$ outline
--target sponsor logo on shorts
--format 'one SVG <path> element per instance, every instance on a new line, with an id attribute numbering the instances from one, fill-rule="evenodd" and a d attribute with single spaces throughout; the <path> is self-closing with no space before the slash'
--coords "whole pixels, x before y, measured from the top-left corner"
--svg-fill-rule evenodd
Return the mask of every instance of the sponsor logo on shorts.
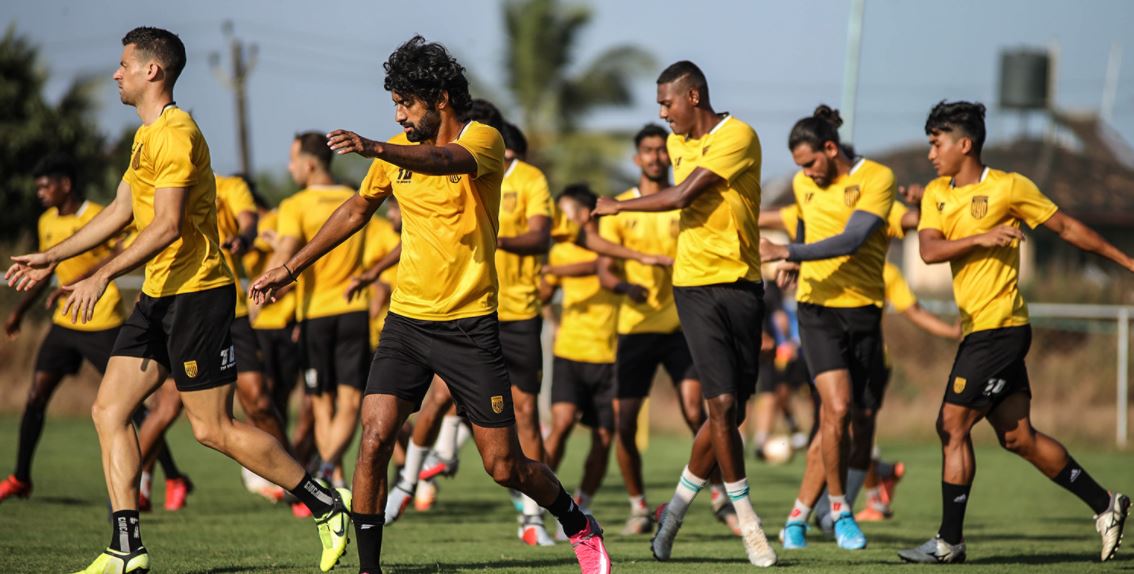
<path id="1" fill-rule="evenodd" d="M 953 384 L 953 392 L 956 394 L 962 394 L 967 384 L 967 380 L 963 377 L 957 376 L 959 377 L 955 377 Z"/>
<path id="2" fill-rule="evenodd" d="M 987 396 L 999 395 L 1005 388 L 1007 381 L 1004 379 L 992 378 L 987 382 L 983 392 Z"/>
<path id="3" fill-rule="evenodd" d="M 491 408 L 495 414 L 499 414 L 503 413 L 504 409 L 504 400 L 502 395 L 495 395 L 491 397 Z"/>
<path id="4" fill-rule="evenodd" d="M 845 188 L 844 191 L 844 202 L 847 207 L 855 207 L 861 196 L 861 190 L 859 185 L 853 185 Z"/>
<path id="5" fill-rule="evenodd" d="M 185 361 L 183 366 L 186 374 L 189 378 L 195 378 L 198 374 L 198 366 L 196 360 Z"/>
<path id="6" fill-rule="evenodd" d="M 221 350 L 220 357 L 220 370 L 222 371 L 230 369 L 236 366 L 236 358 L 234 346 L 230 345 L 230 347 Z"/>

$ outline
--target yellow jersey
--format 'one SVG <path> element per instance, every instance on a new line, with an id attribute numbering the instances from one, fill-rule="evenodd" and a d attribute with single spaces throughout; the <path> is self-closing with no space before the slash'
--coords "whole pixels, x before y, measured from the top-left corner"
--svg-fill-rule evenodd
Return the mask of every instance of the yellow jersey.
<path id="1" fill-rule="evenodd" d="M 647 300 L 641 304 L 626 296 L 622 296 L 618 316 L 617 332 L 621 335 L 643 333 L 674 333 L 680 326 L 672 289 L 673 270 L 664 266 L 647 265 L 631 260 L 621 262 L 626 282 L 644 287 L 648 292 Z M 642 253 L 666 255 L 672 257 L 676 256 L 681 218 L 680 209 L 662 212 L 621 212 L 613 216 L 606 216 L 599 220 L 600 235 L 607 240 Z M 616 196 L 619 201 L 641 197 L 637 187 Z"/>
<path id="2" fill-rule="evenodd" d="M 602 287 L 597 275 L 570 277 L 547 276 L 547 283 L 560 286 L 563 292 L 561 317 L 553 348 L 553 354 L 558 357 L 574 361 L 592 363 L 614 363 L 616 355 L 616 318 L 618 307 L 617 296 Z M 580 263 L 597 260 L 597 254 L 568 241 L 554 244 L 549 254 L 549 264 L 553 266 Z"/>
<path id="3" fill-rule="evenodd" d="M 254 329 L 265 330 L 283 329 L 292 324 L 296 319 L 297 304 L 296 295 L 296 289 L 291 289 L 274 302 L 269 301 L 260 307 L 251 324 Z M 248 253 L 258 253 L 259 266 L 255 269 L 248 268 L 251 272 L 250 277 L 257 277 L 264 272 L 263 266 L 269 261 L 274 250 L 272 242 L 267 239 L 278 230 L 279 209 L 273 209 L 259 219 L 257 227 L 257 237 L 255 243 L 255 249 Z M 245 261 L 249 260 L 246 255 Z"/>
<path id="4" fill-rule="evenodd" d="M 115 282 L 111 281 L 100 299 L 96 303 L 91 320 L 87 322 L 72 322 L 70 316 L 63 313 L 67 298 L 60 296 L 52 317 L 54 324 L 70 329 L 82 331 L 100 331 L 119 327 L 124 321 L 121 306 L 121 294 Z M 102 211 L 104 206 L 85 200 L 75 213 L 70 215 L 60 215 L 57 208 L 50 208 L 40 216 L 38 223 L 39 246 L 42 253 L 76 233 Z M 61 262 L 56 266 L 55 275 L 60 285 L 68 285 L 75 282 L 94 267 L 107 259 L 113 251 L 112 242 L 108 242 L 93 249 Z"/>
<path id="5" fill-rule="evenodd" d="M 537 216 L 552 217 L 550 192 L 546 178 L 538 168 L 520 160 L 514 160 L 505 170 L 501 188 L 501 193 L 498 237 L 513 237 L 528 232 L 530 219 Z M 512 321 L 536 318 L 540 310 L 538 288 L 541 257 L 533 255 L 520 255 L 497 248 L 495 260 L 499 283 L 498 315 L 501 321 Z"/>
<path id="6" fill-rule="evenodd" d="M 887 261 L 884 266 L 883 274 L 885 293 L 885 299 L 897 313 L 903 313 L 910 308 L 917 304 L 917 299 L 897 266 Z"/>
<path id="7" fill-rule="evenodd" d="M 1003 225 L 1019 228 L 1022 223 L 1034 228 L 1044 223 L 1057 212 L 1058 207 L 1027 178 L 1019 174 L 986 168 L 979 182 L 958 188 L 953 186 L 949 177 L 937 178 L 927 186 L 923 197 L 919 230 L 937 229 L 949 240 L 957 240 L 983 233 Z M 1019 243 L 1014 242 L 1006 247 L 976 247 L 966 255 L 950 262 L 953 278 L 954 295 L 961 314 L 964 335 L 977 331 L 1024 325 L 1029 323 L 1027 307 L 1018 289 L 1019 262 Z"/>
<path id="8" fill-rule="evenodd" d="M 364 260 L 364 267 L 369 268 L 393 251 L 400 244 L 400 235 L 389 220 L 378 215 L 369 223 Z M 387 316 L 389 305 L 388 300 L 378 314 L 370 318 L 370 339 L 372 348 L 376 348 L 379 342 L 380 334 Z M 397 264 L 381 272 L 378 281 L 387 285 L 392 289 L 396 284 Z"/>
<path id="9" fill-rule="evenodd" d="M 191 115 L 175 106 L 169 104 L 152 124 L 139 126 L 133 139 L 130 164 L 122 179 L 130 186 L 135 227 L 140 232 L 153 221 L 156 189 L 181 188 L 187 189 L 179 238 L 146 262 L 142 292 L 154 298 L 201 291 L 232 284 L 234 277 L 222 258 L 218 232 L 215 182 L 208 145 Z"/>
<path id="10" fill-rule="evenodd" d="M 757 134 L 749 125 L 727 114 L 711 131 L 698 140 L 671 133 L 667 141 L 668 153 L 673 162 L 675 179 L 679 185 L 698 167 L 704 168 L 721 177 L 725 182 L 700 194 L 689 206 L 681 210 L 680 232 L 673 281 L 674 286 L 694 286 L 733 283 L 739 280 L 761 281 L 758 217 L 761 194 L 761 148 Z"/>
<path id="11" fill-rule="evenodd" d="M 300 273 L 297 286 L 297 319 L 305 320 L 368 310 L 368 295 L 364 293 L 352 301 L 347 301 L 345 294 L 352 278 L 361 272 L 367 230 L 352 235 Z M 339 185 L 322 185 L 309 187 L 284 200 L 280 205 L 277 226 L 277 236 L 298 239 L 302 245 L 311 240 L 339 206 L 354 195 L 354 189 Z"/>
<path id="12" fill-rule="evenodd" d="M 236 281 L 235 285 L 236 293 L 235 318 L 248 316 L 247 296 L 240 280 L 249 278 L 241 260 L 237 260 L 228 249 L 223 247 L 239 235 L 238 215 L 247 211 L 257 213 L 251 191 L 245 181 L 239 177 L 216 175 L 217 219 L 219 240 L 222 247 L 222 256 L 232 272 Z"/>
<path id="13" fill-rule="evenodd" d="M 800 170 L 793 179 L 793 191 L 806 234 L 804 243 L 815 243 L 843 233 L 853 212 L 862 211 L 872 214 L 888 222 L 895 195 L 894 174 L 889 168 L 867 159 L 858 159 L 847 174 L 839 177 L 825 187 L 820 187 Z M 882 272 L 889 240 L 885 229 L 876 229 L 853 254 L 839 257 L 802 262 L 798 283 L 797 301 L 830 307 L 849 308 L 871 305 L 882 307 L 884 303 L 884 288 Z"/>
<path id="14" fill-rule="evenodd" d="M 392 194 L 397 198 L 402 215 L 402 255 L 399 266 L 397 284 L 392 295 L 390 312 L 419 320 L 442 321 L 487 315 L 496 312 L 498 283 L 495 264 L 496 239 L 499 227 L 500 195 L 503 172 L 504 143 L 498 131 L 484 124 L 469 122 L 462 130 L 455 142 L 469 152 L 476 161 L 476 173 L 432 176 L 413 172 L 381 160 L 373 162 L 360 188 L 360 194 L 366 197 L 382 197 Z M 388 141 L 393 144 L 412 145 L 403 132 Z"/>

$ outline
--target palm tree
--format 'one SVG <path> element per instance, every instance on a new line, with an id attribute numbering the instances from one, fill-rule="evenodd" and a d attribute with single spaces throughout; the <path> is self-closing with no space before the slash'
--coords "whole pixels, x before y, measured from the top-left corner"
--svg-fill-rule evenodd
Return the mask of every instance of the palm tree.
<path id="1" fill-rule="evenodd" d="M 590 112 L 598 108 L 627 106 L 632 103 L 631 80 L 655 68 L 654 58 L 642 49 L 629 45 L 619 45 L 608 48 L 573 74 L 573 58 L 579 36 L 592 17 L 591 9 L 583 6 L 561 4 L 558 0 L 511 0 L 505 4 L 504 15 L 507 38 L 505 64 L 506 80 L 514 103 L 520 108 L 520 124 L 529 139 L 530 155 L 534 161 L 550 168 L 548 173 L 553 185 L 562 185 L 570 180 L 587 179 L 600 191 L 610 192 L 609 177 L 620 151 L 626 149 L 627 133 L 580 133 L 580 121 Z"/>

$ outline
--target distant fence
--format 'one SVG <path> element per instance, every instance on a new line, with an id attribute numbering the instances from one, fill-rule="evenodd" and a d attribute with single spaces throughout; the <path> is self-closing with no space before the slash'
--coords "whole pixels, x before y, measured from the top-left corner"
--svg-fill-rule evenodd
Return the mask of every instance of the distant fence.
<path id="1" fill-rule="evenodd" d="M 1129 380 L 1130 321 L 1134 314 L 1134 306 L 1114 305 L 1030 303 L 1028 307 L 1030 319 L 1078 319 L 1113 322 L 1117 322 L 1116 385 L 1116 421 L 1115 438 L 1117 446 L 1121 448 L 1127 445 L 1129 430 L 1128 412 Z M 958 313 L 954 301 L 931 300 L 920 300 L 921 304 L 934 313 Z"/>

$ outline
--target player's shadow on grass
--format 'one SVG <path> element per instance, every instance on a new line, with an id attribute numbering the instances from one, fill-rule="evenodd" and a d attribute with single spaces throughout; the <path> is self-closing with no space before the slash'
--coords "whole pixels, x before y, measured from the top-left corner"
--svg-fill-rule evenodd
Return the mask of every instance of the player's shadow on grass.
<path id="1" fill-rule="evenodd" d="M 62 496 L 46 496 L 42 497 L 37 497 L 37 502 L 50 505 L 80 507 L 81 506 L 93 506 L 104 503 L 74 497 Z"/>

